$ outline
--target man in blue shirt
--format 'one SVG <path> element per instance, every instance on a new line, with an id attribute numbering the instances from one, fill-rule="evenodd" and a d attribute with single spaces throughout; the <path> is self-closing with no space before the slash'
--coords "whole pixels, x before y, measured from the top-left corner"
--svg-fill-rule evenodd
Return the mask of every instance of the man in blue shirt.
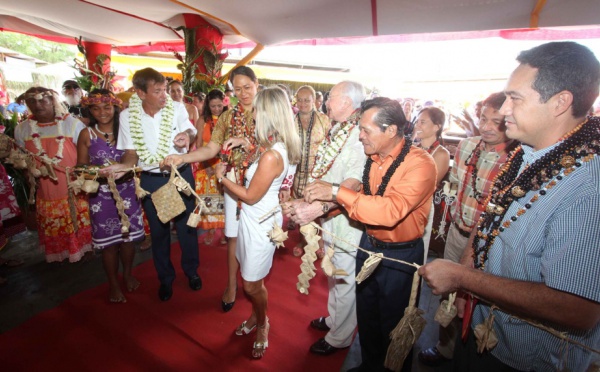
<path id="1" fill-rule="evenodd" d="M 598 350 L 600 343 L 600 224 L 600 117 L 585 117 L 600 91 L 600 63 L 589 49 L 573 42 L 553 42 L 522 52 L 517 59 L 521 63 L 511 75 L 504 91 L 507 98 L 500 112 L 506 116 L 507 136 L 523 144 L 508 157 L 506 165 L 500 172 L 485 203 L 486 209 L 473 232 L 460 264 L 444 260 L 436 260 L 420 268 L 420 272 L 435 294 L 458 291 L 467 297 L 467 305 L 458 300 L 459 314 L 464 313 L 468 326 L 463 334 L 466 344 L 455 347 L 455 370 L 465 371 L 496 370 L 558 370 L 585 371 L 596 354 L 570 341 Z M 493 315 L 492 327 L 498 338 L 497 345 L 481 355 L 477 353 L 473 329 Z M 567 340 L 548 333 L 548 327 L 560 332 Z M 531 321 L 541 324 L 546 330 L 533 325 Z"/>

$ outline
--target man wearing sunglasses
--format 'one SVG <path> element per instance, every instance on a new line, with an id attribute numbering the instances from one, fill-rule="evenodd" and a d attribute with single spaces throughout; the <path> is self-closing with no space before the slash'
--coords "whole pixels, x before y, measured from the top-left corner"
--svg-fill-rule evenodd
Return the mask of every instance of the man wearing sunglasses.
<path id="1" fill-rule="evenodd" d="M 66 100 L 64 103 L 68 108 L 69 113 L 78 118 L 86 123 L 83 119 L 86 117 L 84 110 L 81 106 L 80 103 L 83 96 L 83 91 L 79 85 L 75 80 L 67 80 L 63 82 L 62 89 L 62 93 Z"/>

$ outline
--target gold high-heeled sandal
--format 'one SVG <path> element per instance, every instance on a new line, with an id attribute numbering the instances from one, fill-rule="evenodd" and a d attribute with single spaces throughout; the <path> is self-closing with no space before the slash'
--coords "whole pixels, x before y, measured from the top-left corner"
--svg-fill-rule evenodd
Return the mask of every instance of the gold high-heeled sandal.
<path id="1" fill-rule="evenodd" d="M 256 341 L 253 344 L 252 357 L 255 359 L 259 359 L 263 357 L 267 348 L 269 344 L 268 339 L 262 342 Z M 257 326 L 257 335 L 259 331 L 266 328 L 268 332 L 269 327 L 270 329 L 268 322 L 267 322 L 261 326 Z"/>

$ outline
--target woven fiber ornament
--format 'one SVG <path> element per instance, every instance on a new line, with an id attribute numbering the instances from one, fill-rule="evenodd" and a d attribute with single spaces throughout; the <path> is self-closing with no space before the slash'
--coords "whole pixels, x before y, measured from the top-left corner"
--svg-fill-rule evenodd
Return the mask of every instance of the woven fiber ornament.
<path id="1" fill-rule="evenodd" d="M 188 226 L 196 229 L 201 219 L 201 216 L 202 204 L 198 203 L 195 208 L 194 210 L 190 215 L 188 219 L 187 224 Z"/>
<path id="2" fill-rule="evenodd" d="M 365 261 L 361 270 L 356 277 L 356 283 L 357 285 L 368 278 L 372 274 L 379 264 L 384 256 L 383 257 L 383 253 L 378 253 L 374 254 L 369 254 L 369 258 Z"/>
<path id="3" fill-rule="evenodd" d="M 481 324 L 477 325 L 474 330 L 477 346 L 477 352 L 481 354 L 485 351 L 490 351 L 498 344 L 498 339 L 496 334 L 493 328 L 494 319 L 493 310 L 493 306 L 489 313 L 490 314 L 486 320 Z"/>
<path id="4" fill-rule="evenodd" d="M 309 281 L 316 275 L 315 273 L 316 269 L 313 262 L 317 259 L 316 251 L 320 248 L 318 242 L 320 238 L 317 234 L 317 228 L 310 223 L 301 227 L 300 231 L 305 238 L 307 244 L 304 249 L 305 253 L 301 258 L 302 262 L 300 266 L 301 272 L 298 276 L 297 290 L 301 293 L 308 295 Z"/>
<path id="5" fill-rule="evenodd" d="M 336 268 L 333 263 L 332 259 L 335 253 L 335 249 L 334 249 L 333 245 L 327 248 L 325 254 L 322 259 L 321 263 L 321 267 L 327 276 L 331 277 L 336 276 L 346 276 L 349 274 L 345 270 Z"/>
<path id="6" fill-rule="evenodd" d="M 115 180 L 113 176 L 108 176 L 108 182 L 109 188 L 115 201 L 117 210 L 120 217 L 121 225 L 121 234 L 128 234 L 130 226 L 131 225 L 128 217 L 125 212 L 125 208 L 123 200 L 119 192 L 118 192 Z"/>
<path id="7" fill-rule="evenodd" d="M 197 199 L 197 204 L 194 210 L 190 215 L 188 219 L 187 224 L 188 226 L 193 228 L 197 228 L 199 223 L 201 219 L 201 215 L 205 213 L 202 212 L 208 209 L 206 205 L 202 199 L 198 198 Z"/>
<path id="8" fill-rule="evenodd" d="M 157 215 L 162 223 L 166 223 L 185 211 L 185 205 L 177 189 L 177 187 L 174 183 L 175 176 L 175 172 L 172 171 L 168 182 L 151 195 L 152 201 L 157 211 Z"/>
<path id="9" fill-rule="evenodd" d="M 389 346 L 384 364 L 385 367 L 394 371 L 401 371 L 405 359 L 422 332 L 426 324 L 426 320 L 422 317 L 424 311 L 416 307 L 416 300 L 419 288 L 420 278 L 417 271 L 414 272 L 413 280 L 409 304 L 404 311 L 404 315 L 394 330 L 390 334 L 391 342 Z"/>
<path id="10" fill-rule="evenodd" d="M 92 180 L 86 179 L 83 183 L 81 190 L 89 194 L 98 193 L 99 183 L 96 179 L 97 179 L 97 172 Z"/>
<path id="11" fill-rule="evenodd" d="M 3 159 L 9 156 L 13 147 L 13 143 L 10 137 L 4 133 L 0 133 L 0 159 Z"/>
<path id="12" fill-rule="evenodd" d="M 150 194 L 149 192 L 145 190 L 141 187 L 139 175 L 135 174 L 134 176 L 135 192 L 136 195 L 138 199 L 142 199 L 146 196 Z"/>
<path id="13" fill-rule="evenodd" d="M 449 294 L 449 299 L 442 301 L 437 310 L 434 319 L 437 322 L 443 327 L 447 327 L 457 314 L 457 309 L 454 304 L 456 296 L 456 292 Z"/>
<path id="14" fill-rule="evenodd" d="M 277 221 L 273 220 L 273 228 L 268 234 L 270 241 L 274 243 L 276 248 L 283 247 L 284 247 L 284 243 L 288 238 L 288 232 L 283 230 L 276 222 Z"/>

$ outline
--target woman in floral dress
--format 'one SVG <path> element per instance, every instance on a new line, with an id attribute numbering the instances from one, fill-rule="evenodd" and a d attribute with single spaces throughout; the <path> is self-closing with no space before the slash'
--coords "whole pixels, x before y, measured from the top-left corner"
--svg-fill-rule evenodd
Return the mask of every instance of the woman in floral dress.
<path id="1" fill-rule="evenodd" d="M 103 265 L 108 278 L 109 286 L 109 302 L 127 302 L 118 282 L 119 261 L 123 266 L 123 277 L 127 291 L 131 292 L 139 287 L 139 283 L 132 273 L 132 269 L 135 252 L 134 242 L 141 241 L 144 237 L 143 219 L 141 205 L 135 193 L 135 184 L 133 178 L 125 176 L 117 180 L 116 186 L 125 206 L 124 211 L 130 223 L 127 234 L 122 232 L 122 225 L 115 201 L 107 183 L 102 182 L 97 192 L 89 195 L 90 212 L 92 224 L 92 239 L 94 247 L 102 251 Z M 124 152 L 115 148 L 119 125 L 119 112 L 122 106 L 121 100 L 117 98 L 108 90 L 95 90 L 82 100 L 82 106 L 88 107 L 91 115 L 89 127 L 81 131 L 77 144 L 78 156 L 78 165 L 90 165 L 101 166 L 119 162 Z"/>
<path id="2" fill-rule="evenodd" d="M 198 124 L 198 132 L 196 148 L 206 146 L 210 141 L 213 130 L 219 117 L 225 108 L 223 102 L 225 96 L 223 92 L 215 89 L 210 92 L 204 102 L 204 106 Z M 199 195 L 208 194 L 224 194 L 218 186 L 214 171 L 214 167 L 218 159 L 211 159 L 200 163 L 198 171 L 195 173 L 196 191 Z M 204 242 L 207 246 L 211 244 L 215 233 L 215 229 L 223 229 L 225 225 L 224 209 L 222 207 L 219 214 L 203 214 L 199 223 L 198 228 L 208 231 L 205 236 Z M 219 244 L 226 244 L 227 242 L 223 234 Z"/>
<path id="3" fill-rule="evenodd" d="M 25 92 L 25 101 L 32 116 L 15 127 L 15 140 L 17 144 L 35 155 L 37 168 L 42 166 L 41 160 L 51 165 L 56 175 L 56 179 L 50 176 L 41 176 L 37 179 L 36 210 L 40 247 L 45 253 L 47 262 L 59 262 L 67 259 L 71 262 L 77 262 L 88 252 L 92 252 L 91 239 L 91 230 L 86 195 L 80 195 L 73 198 L 72 211 L 69 205 L 66 172 L 66 167 L 74 167 L 77 159 L 77 150 L 73 138 L 77 138 L 79 131 L 86 126 L 77 119 L 68 114 L 65 107 L 60 103 L 58 93 L 50 89 L 39 87 L 32 87 Z"/>

